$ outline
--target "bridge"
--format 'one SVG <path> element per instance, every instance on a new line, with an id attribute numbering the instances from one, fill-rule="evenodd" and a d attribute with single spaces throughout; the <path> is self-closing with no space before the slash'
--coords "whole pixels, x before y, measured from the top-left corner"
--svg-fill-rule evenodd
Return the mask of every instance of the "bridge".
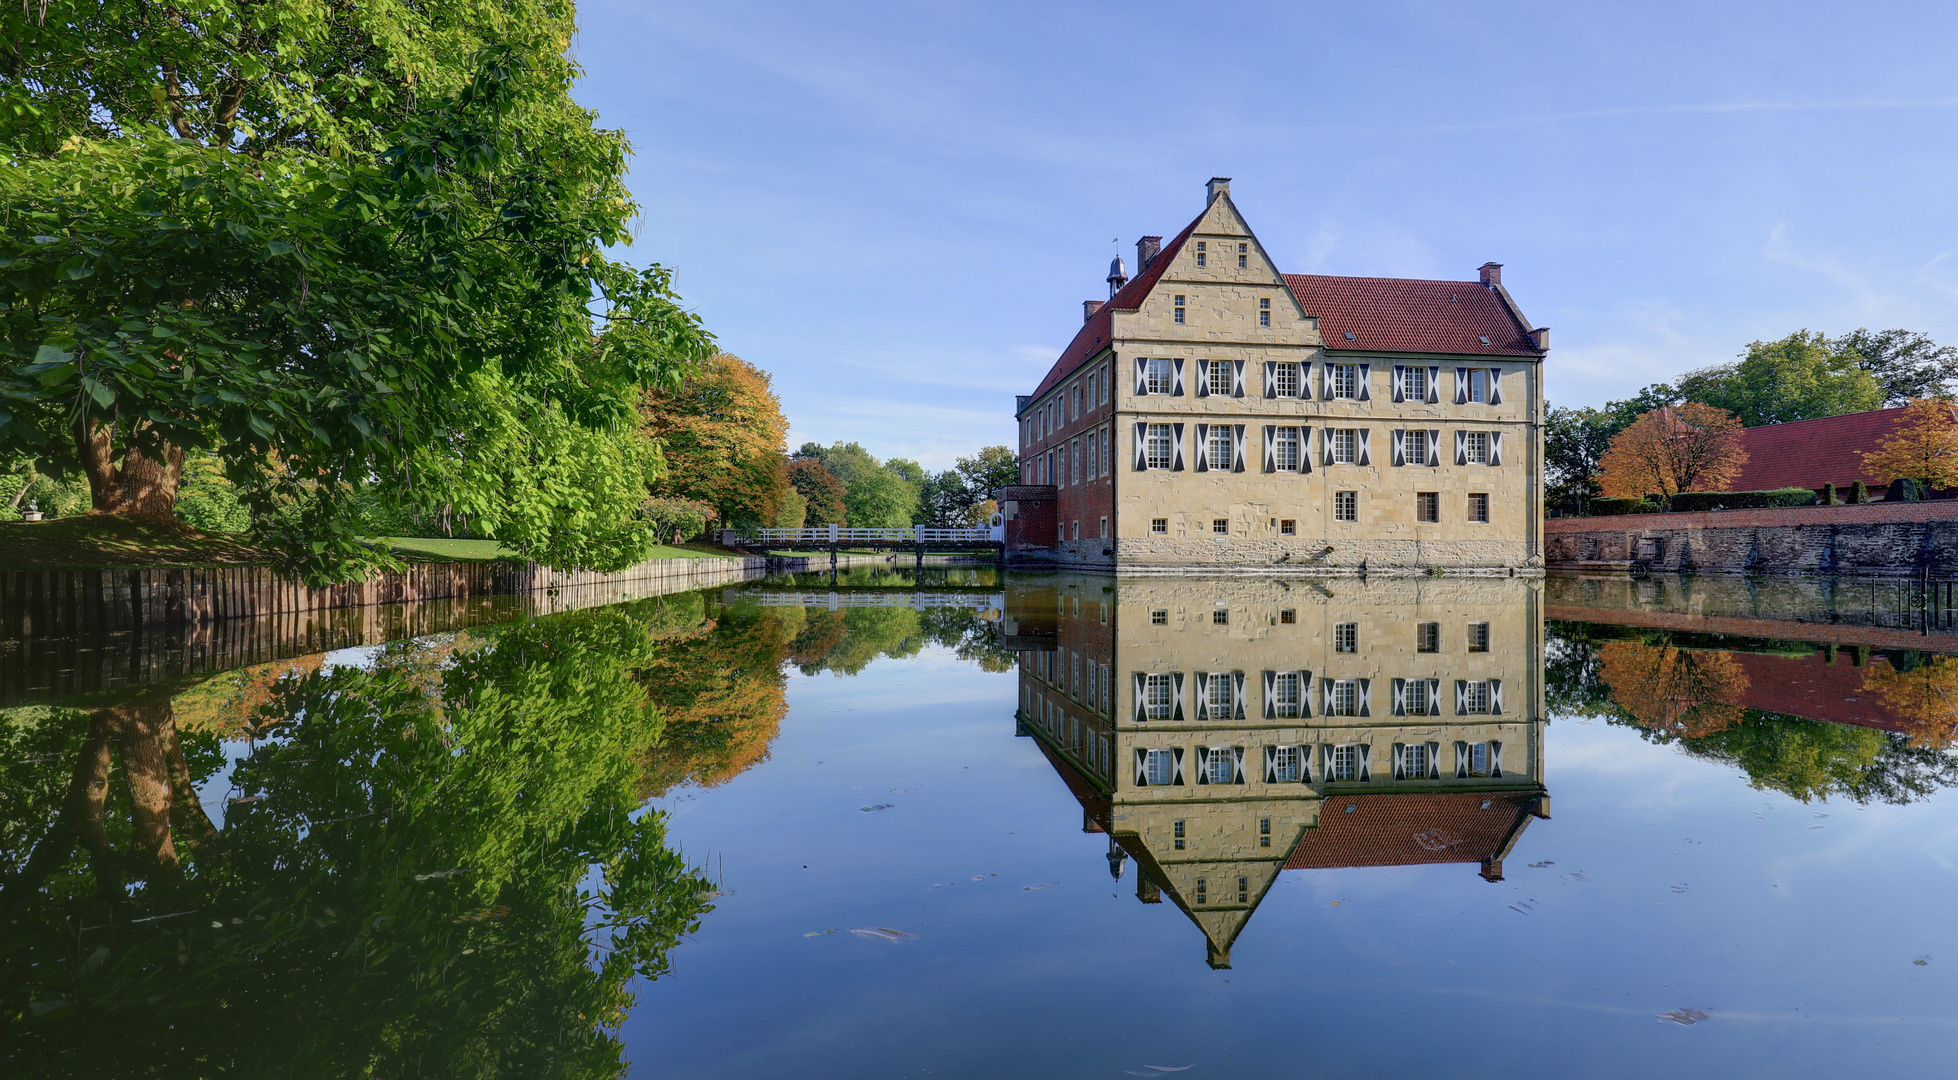
<path id="1" fill-rule="evenodd" d="M 731 530 L 723 531 L 721 541 L 723 546 L 755 551 L 826 549 L 835 568 L 839 549 L 845 547 L 902 550 L 914 550 L 920 567 L 927 550 L 987 550 L 1004 560 L 1005 532 L 1003 515 L 994 514 L 988 526 L 967 528 L 944 528 L 919 525 L 901 528 L 865 528 L 831 525 L 797 529 L 757 529 L 745 534 Z"/>
<path id="2" fill-rule="evenodd" d="M 861 590 L 794 590 L 730 589 L 723 592 L 723 603 L 744 601 L 763 606 L 790 606 L 825 608 L 830 611 L 864 607 L 892 608 L 901 607 L 921 611 L 945 608 L 968 609 L 986 620 L 997 622 L 1004 616 L 1005 594 L 979 591 Z"/>

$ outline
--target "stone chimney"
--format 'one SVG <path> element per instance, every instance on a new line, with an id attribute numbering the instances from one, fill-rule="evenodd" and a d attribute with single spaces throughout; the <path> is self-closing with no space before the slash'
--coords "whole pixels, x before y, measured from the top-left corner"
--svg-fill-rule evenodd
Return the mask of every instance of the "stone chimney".
<path id="1" fill-rule="evenodd" d="M 1138 274 L 1145 272 L 1156 257 L 1161 253 L 1162 236 L 1143 236 L 1137 242 Z"/>
<path id="2" fill-rule="evenodd" d="M 1529 332 L 1537 351 L 1548 352 L 1549 328 L 1542 327 L 1534 329 Z"/>
<path id="3" fill-rule="evenodd" d="M 1104 301 L 1091 299 L 1083 301 L 1083 312 L 1084 324 L 1092 319 L 1101 306 L 1103 306 Z"/>
<path id="4" fill-rule="evenodd" d="M 1479 267 L 1479 277 L 1480 283 L 1489 288 L 1498 288 L 1502 285 L 1501 278 L 1502 263 L 1488 262 Z"/>
<path id="5" fill-rule="evenodd" d="M 1229 194 L 1230 177 L 1213 177 L 1207 182 L 1206 189 L 1207 194 L 1206 207 L 1219 196 Z"/>

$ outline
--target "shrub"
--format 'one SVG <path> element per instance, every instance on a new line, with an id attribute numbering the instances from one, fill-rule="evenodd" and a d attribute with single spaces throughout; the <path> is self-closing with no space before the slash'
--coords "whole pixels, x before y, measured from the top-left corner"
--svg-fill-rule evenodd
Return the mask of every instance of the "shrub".
<path id="1" fill-rule="evenodd" d="M 1785 488 L 1760 491 L 1722 492 L 1682 492 L 1671 497 L 1672 510 L 1680 511 L 1807 506 L 1817 503 L 1817 492 L 1806 488 Z"/>
<path id="2" fill-rule="evenodd" d="M 1839 505 L 1839 500 L 1836 485 L 1831 482 L 1825 484 L 1821 490 L 1819 502 L 1823 505 Z"/>
<path id="3" fill-rule="evenodd" d="M 1917 483 L 1914 479 L 1906 477 L 1894 480 L 1889 486 L 1886 492 L 1884 501 L 1917 502 L 1921 498 Z"/>
<path id="4" fill-rule="evenodd" d="M 1867 486 L 1863 480 L 1853 482 L 1848 502 L 1852 504 L 1861 504 L 1870 502 Z"/>
<path id="5" fill-rule="evenodd" d="M 1609 516 L 1629 514 L 1658 512 L 1663 508 L 1658 501 L 1650 497 L 1638 498 L 1594 498 L 1589 501 L 1589 508 L 1592 516 Z"/>
<path id="6" fill-rule="evenodd" d="M 643 514 L 651 524 L 656 542 L 677 544 L 698 536 L 706 528 L 711 509 L 701 503 L 680 499 L 659 497 L 648 499 L 643 506 Z"/>

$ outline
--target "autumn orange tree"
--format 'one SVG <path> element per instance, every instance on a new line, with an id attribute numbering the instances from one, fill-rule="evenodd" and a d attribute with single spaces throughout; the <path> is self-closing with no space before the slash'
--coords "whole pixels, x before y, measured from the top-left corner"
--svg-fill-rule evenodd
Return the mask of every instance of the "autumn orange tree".
<path id="1" fill-rule="evenodd" d="M 1639 498 L 1656 493 L 1668 497 L 1683 491 L 1721 490 L 1738 476 L 1748 457 L 1737 436 L 1742 427 L 1737 418 L 1726 410 L 1694 402 L 1664 407 L 1642 414 L 1633 424 L 1613 437 L 1600 463 L 1599 488 L 1607 498 Z"/>
<path id="2" fill-rule="evenodd" d="M 1655 732 L 1686 738 L 1699 738 L 1730 728 L 1745 719 L 1746 709 L 1737 701 L 1748 686 L 1748 678 L 1728 653 L 1682 650 L 1669 645 L 1650 645 L 1635 641 L 1610 641 L 1600 650 L 1601 678 L 1610 687 L 1612 699 L 1639 724 Z"/>
<path id="3" fill-rule="evenodd" d="M 1875 692 L 1902 724 L 1904 732 L 1920 747 L 1948 747 L 1958 736 L 1958 662 L 1948 657 L 1935 657 L 1906 671 L 1892 663 L 1872 665 L 1865 676 L 1865 688 Z"/>
<path id="4" fill-rule="evenodd" d="M 822 460 L 811 457 L 798 457 L 789 461 L 787 467 L 788 482 L 806 502 L 805 527 L 816 527 L 844 521 L 847 490 L 843 482 L 830 472 Z"/>
<path id="5" fill-rule="evenodd" d="M 787 423 L 767 373 L 733 355 L 721 353 L 702 364 L 676 387 L 647 390 L 641 402 L 646 431 L 661 443 L 667 467 L 665 475 L 651 485 L 650 496 L 694 501 L 711 507 L 722 526 L 773 521 L 787 485 L 784 463 Z"/>
<path id="6" fill-rule="evenodd" d="M 1950 487 L 1958 485 L 1958 418 L 1950 401 L 1937 398 L 1917 398 L 1906 406 L 1903 425 L 1874 451 L 1863 454 L 1865 469 L 1891 480 L 1909 478 L 1927 485 Z"/>

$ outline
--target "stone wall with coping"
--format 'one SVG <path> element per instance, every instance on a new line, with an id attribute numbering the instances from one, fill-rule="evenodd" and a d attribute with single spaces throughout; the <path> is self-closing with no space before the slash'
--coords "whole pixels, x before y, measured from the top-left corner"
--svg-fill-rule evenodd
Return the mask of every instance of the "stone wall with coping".
<path id="1" fill-rule="evenodd" d="M 1927 502 L 1688 512 L 1554 519 L 1545 524 L 1545 565 L 1560 569 L 1620 570 L 1633 568 L 1690 573 L 1809 573 L 1853 576 L 1958 575 L 1958 499 Z"/>

